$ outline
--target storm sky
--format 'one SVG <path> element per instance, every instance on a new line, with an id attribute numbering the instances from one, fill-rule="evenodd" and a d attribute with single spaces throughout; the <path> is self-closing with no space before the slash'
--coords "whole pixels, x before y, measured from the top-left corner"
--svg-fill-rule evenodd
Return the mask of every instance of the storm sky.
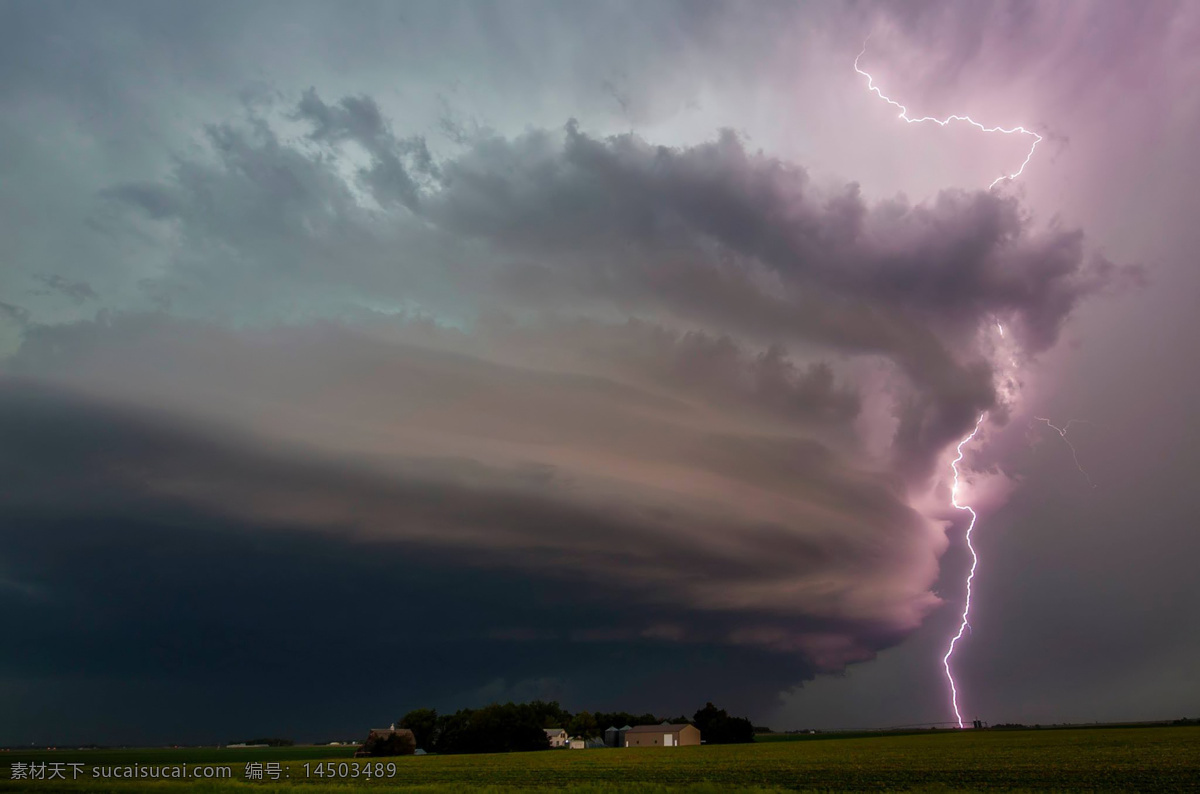
<path id="1" fill-rule="evenodd" d="M 964 513 L 950 506 L 955 446 L 985 417 L 960 464 L 959 500 L 979 509 L 972 627 L 954 658 L 966 717 L 997 723 L 1173 718 L 1200 712 L 1197 558 L 1197 357 L 1200 14 L 1186 3 L 991 3 L 439 2 L 424 3 L 6 3 L 0 7 L 0 615 L 0 743 L 225 741 L 258 734 L 318 739 L 353 736 L 420 706 L 449 710 L 511 699 L 557 699 L 567 708 L 690 713 L 709 700 L 777 729 L 879 727 L 951 720 L 940 659 L 965 597 Z M 986 186 L 1025 159 L 1028 138 L 901 121 L 852 67 L 870 34 L 860 65 L 916 115 L 968 114 L 990 125 L 1031 127 L 1044 138 L 1019 180 Z M 1037 417 L 1070 427 L 1066 441 Z"/>

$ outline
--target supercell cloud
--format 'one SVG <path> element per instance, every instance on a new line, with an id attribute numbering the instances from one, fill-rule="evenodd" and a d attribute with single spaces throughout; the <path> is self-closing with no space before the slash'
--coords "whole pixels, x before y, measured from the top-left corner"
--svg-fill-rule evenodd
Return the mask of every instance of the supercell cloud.
<path id="1" fill-rule="evenodd" d="M 1112 266 L 1087 260 L 1078 231 L 1033 229 L 1015 200 L 994 193 L 946 192 L 929 203 L 865 202 L 854 184 L 828 194 L 813 188 L 803 167 L 748 152 L 732 131 L 694 148 L 659 147 L 636 136 L 591 138 L 573 122 L 558 130 L 482 139 L 460 156 L 434 161 L 422 139 L 399 139 L 370 96 L 348 97 L 330 105 L 308 90 L 288 116 L 308 126 L 300 142 L 285 143 L 266 117 L 208 127 L 208 149 L 160 182 L 114 185 L 103 198 L 174 239 L 166 255 L 187 264 L 155 287 L 186 302 L 192 279 L 217 292 L 233 291 L 234 268 L 258 278 L 266 312 L 295 297 L 348 288 L 347 299 L 398 306 L 330 320 L 227 325 L 207 319 L 128 313 L 29 331 L 8 370 L 30 385 L 49 385 L 239 441 L 242 455 L 267 457 L 261 482 L 239 470 L 129 461 L 119 447 L 111 452 L 121 487 L 141 498 L 173 498 L 253 523 L 289 524 L 453 550 L 464 565 L 503 566 L 618 590 L 621 597 L 679 609 L 671 640 L 762 644 L 796 653 L 800 664 L 835 670 L 897 640 L 938 603 L 929 591 L 945 541 L 942 525 L 912 507 L 913 498 L 936 486 L 935 461 L 984 412 L 1000 408 L 989 332 L 1000 317 L 1030 353 L 1049 346 L 1075 302 L 1105 283 Z M 422 294 L 427 270 L 450 270 L 455 295 Z M 300 460 L 329 470 L 328 482 L 291 470 Z M 350 143 L 366 153 L 365 163 L 348 165 Z"/>

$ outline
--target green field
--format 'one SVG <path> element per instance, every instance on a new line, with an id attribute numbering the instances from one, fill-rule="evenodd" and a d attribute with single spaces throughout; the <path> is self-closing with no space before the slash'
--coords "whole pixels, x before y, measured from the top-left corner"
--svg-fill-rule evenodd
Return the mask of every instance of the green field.
<path id="1" fill-rule="evenodd" d="M 394 774 L 382 779 L 334 779 L 313 775 L 316 763 L 331 759 L 342 776 L 353 770 L 352 748 L 304 747 L 287 748 L 11 751 L 0 753 L 0 790 L 127 791 L 197 790 L 214 792 L 303 790 L 310 793 L 359 787 L 385 790 L 438 792 L 482 788 L 502 793 L 523 789 L 570 790 L 578 793 L 759 790 L 763 791 L 922 790 L 1200 791 L 1200 727 L 1163 727 L 1024 731 L 947 731 L 839 738 L 826 735 L 791 741 L 762 741 L 755 744 L 633 750 L 601 749 L 490 755 L 424 756 L 372 760 L 396 763 Z M 232 779 L 225 781 L 184 782 L 95 780 L 90 777 L 92 766 L 183 764 L 231 765 Z M 13 763 L 82 762 L 84 774 L 74 781 L 9 780 Z M 260 782 L 244 780 L 246 761 L 279 763 L 285 780 Z"/>

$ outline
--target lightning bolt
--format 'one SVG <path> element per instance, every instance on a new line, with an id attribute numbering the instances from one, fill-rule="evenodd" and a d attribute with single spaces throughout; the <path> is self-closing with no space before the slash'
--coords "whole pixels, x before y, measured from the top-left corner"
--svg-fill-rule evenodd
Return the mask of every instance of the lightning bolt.
<path id="1" fill-rule="evenodd" d="M 960 504 L 957 499 L 960 480 L 958 465 L 964 457 L 963 448 L 976 437 L 987 416 L 983 412 L 970 433 L 957 444 L 957 455 L 951 464 L 953 479 L 951 503 L 954 508 L 970 513 L 970 520 L 965 535 L 966 544 L 971 556 L 971 566 L 966 581 L 966 594 L 960 624 L 956 634 L 951 638 L 942 661 L 951 694 L 951 701 L 958 727 L 963 728 L 964 724 L 958 702 L 958 691 L 951 667 L 951 660 L 958 643 L 971 627 L 969 621 L 973 580 L 980 561 L 971 540 L 978 516 L 970 505 Z M 1016 171 L 998 176 L 988 186 L 989 190 L 1001 182 L 1013 180 L 1021 175 L 1032 159 L 1038 144 L 1044 139 L 1041 135 L 1022 126 L 1011 127 L 987 126 L 968 116 L 955 114 L 942 119 L 926 116 L 917 118 L 909 116 L 909 111 L 905 106 L 884 94 L 876 84 L 872 75 L 860 68 L 859 64 L 869 41 L 869 35 L 854 62 L 854 71 L 867 79 L 868 90 L 899 111 L 899 118 L 911 125 L 930 121 L 944 128 L 953 122 L 964 122 L 983 132 L 1026 136 L 1032 139 L 1028 152 Z M 1001 337 L 1005 336 L 1004 329 L 997 318 L 995 325 Z M 1063 429 L 1059 433 L 1070 446 Z M 1083 471 L 1076 456 L 1076 465 Z"/>
<path id="2" fill-rule="evenodd" d="M 958 691 L 951 667 L 951 660 L 957 645 L 967 631 L 971 629 L 969 622 L 972 583 L 978 566 L 979 559 L 972 543 L 972 535 L 978 516 L 970 505 L 960 504 L 957 499 L 960 480 L 958 465 L 963 459 L 963 447 L 975 438 L 986 417 L 984 412 L 979 418 L 971 433 L 961 440 L 957 447 L 957 457 L 952 461 L 953 481 L 951 503 L 954 508 L 968 512 L 970 519 L 965 536 L 966 544 L 971 555 L 972 562 L 966 581 L 966 596 L 958 632 L 951 638 L 942 662 L 951 692 L 951 701 L 958 727 L 963 728 L 964 724 L 958 702 Z M 1007 135 L 1020 135 L 1032 138 L 1030 147 L 1019 168 L 1012 173 L 999 176 L 988 185 L 989 190 L 1003 181 L 1010 181 L 1021 175 L 1030 162 L 1038 145 L 1044 139 L 1039 134 L 1022 126 L 1007 128 L 996 126 L 989 127 L 967 116 L 954 114 L 942 119 L 926 116 L 918 118 L 910 117 L 908 109 L 902 104 L 885 95 L 869 73 L 860 68 L 859 63 L 866 51 L 869 35 L 854 62 L 854 70 L 867 80 L 868 90 L 890 105 L 899 110 L 899 118 L 910 124 L 929 122 L 945 127 L 954 122 L 964 122 L 986 133 L 999 133 Z M 997 319 L 995 325 L 1001 336 L 1005 336 L 1003 327 Z"/>
<path id="3" fill-rule="evenodd" d="M 957 503 L 957 492 L 960 483 L 958 465 L 964 457 L 963 447 L 975 438 L 986 416 L 985 412 L 979 418 L 972 432 L 960 441 L 957 447 L 957 456 L 951 463 L 953 474 L 953 485 L 951 493 L 951 503 L 954 508 L 968 512 L 970 517 L 965 537 L 967 546 L 971 554 L 972 560 L 970 571 L 966 580 L 966 597 L 959 628 L 956 635 L 952 637 L 943 660 L 943 664 L 951 692 L 953 710 L 960 729 L 964 727 L 958 703 L 958 694 L 956 684 L 951 670 L 950 661 L 957 644 L 969 628 L 969 614 L 971 603 L 971 587 L 978 564 L 978 556 L 971 542 L 971 536 L 977 520 L 977 514 L 971 506 Z"/>
<path id="4" fill-rule="evenodd" d="M 1076 467 L 1081 472 L 1088 483 L 1093 488 L 1098 487 L 1091 481 L 1090 477 L 1079 461 L 1076 449 L 1068 438 L 1066 434 L 1070 427 L 1073 423 L 1088 424 L 1088 420 L 1071 419 L 1061 428 L 1051 423 L 1047 418 L 1039 417 L 1033 417 L 1038 421 L 1044 422 L 1050 428 L 1057 432 L 1071 450 Z"/>
<path id="5" fill-rule="evenodd" d="M 974 120 L 968 116 L 952 115 L 942 119 L 932 117 L 910 118 L 905 106 L 887 96 L 875 85 L 873 77 L 859 67 L 859 61 L 866 50 L 867 41 L 864 41 L 863 49 L 855 59 L 854 68 L 857 73 L 867 78 L 869 90 L 891 105 L 900 110 L 899 117 L 910 124 L 928 122 L 932 122 L 944 127 L 955 121 L 965 122 L 986 133 L 996 132 L 1008 135 L 1018 134 L 1032 137 L 1033 141 L 1027 154 L 1020 167 L 1014 173 L 999 176 L 989 184 L 989 190 L 1001 181 L 1012 180 L 1021 175 L 1032 158 L 1037 145 L 1043 140 L 1042 136 L 1022 126 L 1007 128 L 996 126 L 988 127 Z"/>

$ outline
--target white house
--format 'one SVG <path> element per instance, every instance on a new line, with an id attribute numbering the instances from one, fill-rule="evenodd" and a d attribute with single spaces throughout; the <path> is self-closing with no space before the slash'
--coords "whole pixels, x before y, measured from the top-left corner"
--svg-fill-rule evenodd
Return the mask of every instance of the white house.
<path id="1" fill-rule="evenodd" d="M 568 746 L 569 738 L 568 733 L 563 729 L 559 728 L 549 729 L 544 729 L 551 748 L 562 748 Z"/>

